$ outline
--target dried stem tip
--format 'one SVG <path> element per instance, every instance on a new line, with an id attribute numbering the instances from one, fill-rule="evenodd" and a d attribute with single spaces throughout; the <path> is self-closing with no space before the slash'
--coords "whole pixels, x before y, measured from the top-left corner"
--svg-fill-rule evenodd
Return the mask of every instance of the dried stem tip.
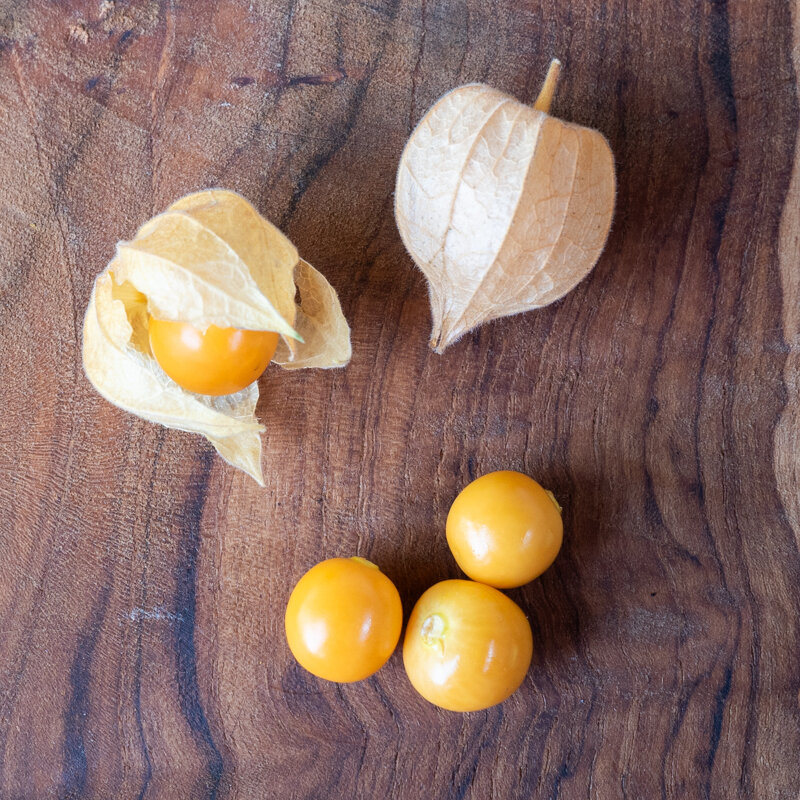
<path id="1" fill-rule="evenodd" d="M 549 113 L 552 102 L 559 78 L 561 67 L 561 62 L 557 59 L 553 59 L 550 63 L 549 68 L 544 83 L 537 99 L 534 104 L 534 109 L 545 113 Z"/>

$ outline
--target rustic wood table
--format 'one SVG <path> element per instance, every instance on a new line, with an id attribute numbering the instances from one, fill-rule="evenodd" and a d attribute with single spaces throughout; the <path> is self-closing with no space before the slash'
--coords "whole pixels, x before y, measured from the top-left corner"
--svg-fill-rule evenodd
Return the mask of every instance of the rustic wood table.
<path id="1" fill-rule="evenodd" d="M 797 144 L 800 11 L 790 0 L 519 1 L 505 0 L 160 0 L 4 1 L 0 15 L 0 798 L 721 798 L 795 799 L 800 781 L 800 499 L 800 194 Z M 185 192 L 211 186 L 237 189 L 280 226 L 335 286 L 352 327 L 354 359 L 345 370 L 286 373 L 272 367 L 261 381 L 266 489 L 225 464 L 202 439 L 143 422 L 105 402 L 88 386 L 80 361 L 81 322 L 93 279 L 112 256 L 114 243 Z M 392 214 L 394 175 L 403 143 L 426 108 L 449 87 L 479 79 L 531 102 L 553 55 L 565 63 L 553 113 L 603 131 L 619 162 L 617 210 L 608 247 L 590 278 L 552 307 L 488 325 L 437 356 L 428 349 L 429 313 L 425 283 L 401 245 Z M 498 467 L 524 470 L 552 488 L 565 509 L 566 543 L 553 569 L 511 595 L 528 613 L 536 640 L 533 664 L 521 690 L 499 708 L 459 716 L 428 705 L 409 686 L 398 651 L 378 675 L 353 686 L 324 683 L 296 666 L 284 641 L 283 613 L 292 585 L 307 568 L 327 556 L 359 554 L 378 562 L 401 589 L 406 614 L 425 587 L 458 573 L 442 534 L 449 503 L 469 479 Z"/>

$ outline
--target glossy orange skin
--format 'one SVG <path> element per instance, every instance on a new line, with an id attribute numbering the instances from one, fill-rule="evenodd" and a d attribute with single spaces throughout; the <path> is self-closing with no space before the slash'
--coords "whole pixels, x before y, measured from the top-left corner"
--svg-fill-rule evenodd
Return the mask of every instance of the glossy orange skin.
<path id="1" fill-rule="evenodd" d="M 560 549 L 563 538 L 563 525 L 560 510 L 550 495 L 536 481 L 524 474 L 512 471 L 498 471 L 480 477 L 463 489 L 452 505 L 445 525 L 448 544 L 460 568 L 472 579 L 499 588 L 508 588 L 520 586 L 536 578 L 552 564 Z"/>
<path id="2" fill-rule="evenodd" d="M 280 337 L 276 332 L 247 330 L 209 326 L 205 333 L 187 323 L 161 320 L 150 317 L 149 322 L 150 345 L 154 356 L 166 374 L 187 391 L 216 396 L 238 392 L 259 378 L 274 355 Z"/>
<path id="3" fill-rule="evenodd" d="M 285 629 L 290 650 L 301 666 L 313 674 L 329 681 L 350 682 L 361 680 L 373 674 L 388 660 L 398 643 L 402 625 L 402 607 L 399 594 L 393 583 L 371 562 L 356 557 L 330 559 L 313 566 L 297 583 L 288 602 L 285 618 Z"/>
<path id="4" fill-rule="evenodd" d="M 404 665 L 412 685 L 428 701 L 447 710 L 464 712 L 488 708 L 508 698 L 523 682 L 531 661 L 533 646 L 530 624 L 519 606 L 499 591 L 483 584 L 464 580 L 448 580 L 435 584 L 422 595 L 412 612 L 406 631 L 403 648 Z"/>

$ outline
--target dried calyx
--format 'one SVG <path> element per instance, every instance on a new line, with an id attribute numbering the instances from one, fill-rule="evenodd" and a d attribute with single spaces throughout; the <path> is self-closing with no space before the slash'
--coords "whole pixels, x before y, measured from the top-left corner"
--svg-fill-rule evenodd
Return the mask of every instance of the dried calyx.
<path id="1" fill-rule="evenodd" d="M 96 280 L 87 309 L 84 326 L 83 361 L 86 374 L 98 392 L 115 405 L 148 420 L 170 427 L 206 436 L 222 457 L 263 484 L 260 434 L 264 429 L 254 415 L 259 390 L 256 382 L 236 394 L 213 397 L 187 392 L 165 374 L 151 353 L 148 332 L 148 314 L 160 319 L 187 322 L 204 331 L 209 325 L 278 332 L 282 338 L 273 360 L 286 369 L 345 366 L 351 353 L 349 329 L 334 289 L 318 271 L 300 258 L 294 245 L 241 196 L 227 190 L 210 190 L 185 196 L 142 226 L 132 241 L 119 243 L 115 257 Z"/>
<path id="2" fill-rule="evenodd" d="M 489 320 L 547 305 L 563 296 L 591 270 L 605 245 L 613 214 L 615 183 L 613 154 L 600 132 L 559 120 L 548 114 L 561 64 L 554 59 L 538 99 L 532 108 L 501 92 L 482 84 L 464 85 L 445 94 L 425 114 L 405 146 L 397 176 L 394 213 L 405 246 L 428 280 L 433 322 L 431 346 L 439 353 L 469 330 Z"/>

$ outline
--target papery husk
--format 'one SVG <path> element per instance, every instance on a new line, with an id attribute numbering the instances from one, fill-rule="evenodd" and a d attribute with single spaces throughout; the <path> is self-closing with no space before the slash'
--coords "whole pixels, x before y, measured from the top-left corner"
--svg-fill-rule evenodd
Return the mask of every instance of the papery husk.
<path id="1" fill-rule="evenodd" d="M 205 436 L 225 460 L 248 473 L 263 487 L 260 434 L 265 428 L 254 418 L 259 389 L 256 382 L 235 394 L 215 398 L 185 391 L 165 374 L 151 354 L 148 332 L 148 314 L 161 319 L 188 322 L 204 331 L 209 325 L 278 332 L 282 337 L 274 361 L 287 369 L 344 366 L 351 355 L 349 329 L 334 289 L 318 271 L 301 259 L 292 243 L 238 194 L 224 190 L 210 190 L 186 196 L 143 225 L 131 242 L 120 242 L 114 259 L 96 280 L 87 309 L 84 326 L 83 361 L 86 374 L 99 393 L 115 405 L 152 422 Z"/>
<path id="2" fill-rule="evenodd" d="M 302 346 L 296 345 L 292 339 L 284 339 L 279 345 L 273 360 L 286 369 L 319 368 L 329 368 L 345 366 L 349 362 L 351 355 L 349 327 L 341 309 L 337 294 L 324 277 L 311 265 L 300 258 L 294 273 L 294 278 L 300 299 L 295 320 L 295 327 L 303 342 Z"/>
<path id="3" fill-rule="evenodd" d="M 431 345 L 438 353 L 475 326 L 489 320 L 548 305 L 563 296 L 591 270 L 603 249 L 611 224 L 615 194 L 614 160 L 609 145 L 600 132 L 563 121 L 480 83 L 454 88 L 433 105 L 420 122 L 405 147 L 398 170 L 395 197 L 395 215 L 403 243 L 428 280 L 433 322 Z M 548 108 L 558 71 L 552 68 L 543 92 Z"/>

